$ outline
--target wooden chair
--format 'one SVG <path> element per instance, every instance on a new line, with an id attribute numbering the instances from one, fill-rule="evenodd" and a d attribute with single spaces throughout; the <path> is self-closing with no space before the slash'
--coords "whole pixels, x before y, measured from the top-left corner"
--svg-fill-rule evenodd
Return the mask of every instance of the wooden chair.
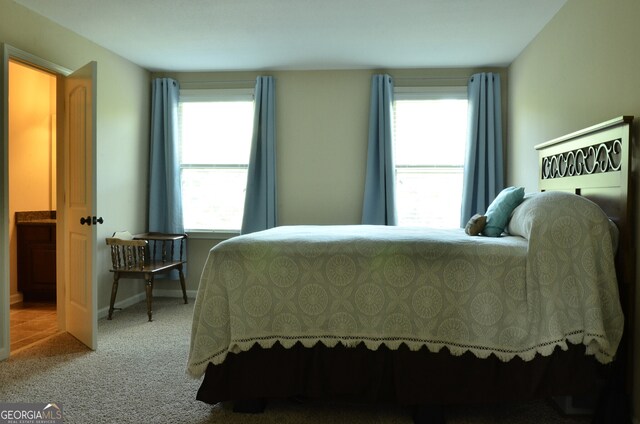
<path id="1" fill-rule="evenodd" d="M 183 258 L 184 244 L 188 235 L 182 234 L 147 233 L 132 236 L 128 231 L 114 233 L 113 237 L 106 238 L 106 244 L 110 246 L 112 263 L 112 267 L 110 271 L 114 273 L 114 278 L 108 315 L 108 320 L 112 319 L 117 291 L 120 278 L 141 278 L 145 280 L 145 285 L 148 319 L 152 322 L 152 293 L 155 274 L 168 273 L 174 269 L 178 271 L 183 294 L 184 303 L 188 304 L 183 268 L 183 264 L 187 262 Z"/>

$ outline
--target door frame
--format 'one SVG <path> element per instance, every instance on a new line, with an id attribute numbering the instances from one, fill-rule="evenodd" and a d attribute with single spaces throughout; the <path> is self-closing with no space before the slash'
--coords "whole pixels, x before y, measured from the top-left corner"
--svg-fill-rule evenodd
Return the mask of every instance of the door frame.
<path id="1" fill-rule="evenodd" d="M 0 43 L 2 54 L 2 62 L 0 66 L 0 112 L 1 126 L 0 141 L 2 145 L 0 149 L 0 184 L 2 195 L 0 207 L 2 218 L 0 222 L 0 354 L 0 361 L 8 358 L 10 354 L 10 260 L 9 219 L 8 150 L 9 137 L 8 128 L 8 64 L 10 59 L 20 62 L 32 67 L 41 69 L 55 75 L 57 80 L 56 101 L 57 106 L 56 141 L 56 197 L 58 225 L 56 227 L 56 252 L 63 252 L 56 255 L 57 281 L 63 281 L 63 284 L 56 283 L 56 303 L 58 326 L 61 331 L 66 331 L 65 295 L 66 289 L 64 253 L 66 248 L 64 244 L 64 231 L 65 227 L 64 214 L 60 213 L 64 205 L 64 181 L 63 173 L 66 162 L 64 156 L 64 96 L 61 95 L 65 77 L 71 74 L 71 70 L 48 61 L 4 43 Z"/>

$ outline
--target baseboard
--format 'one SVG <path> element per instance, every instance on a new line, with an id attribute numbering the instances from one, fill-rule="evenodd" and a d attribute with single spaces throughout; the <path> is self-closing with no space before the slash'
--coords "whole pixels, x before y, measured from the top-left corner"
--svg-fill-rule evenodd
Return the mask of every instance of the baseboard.
<path id="1" fill-rule="evenodd" d="M 146 294 L 142 292 L 123 300 L 117 302 L 113 307 L 123 309 L 146 300 Z M 183 296 L 181 289 L 174 290 L 160 289 L 153 289 L 153 297 L 161 297 L 182 298 Z M 108 306 L 98 310 L 98 319 L 105 318 L 108 316 L 109 307 Z M 187 297 L 191 299 L 195 298 L 197 291 L 193 290 L 187 290 Z"/>
<path id="2" fill-rule="evenodd" d="M 11 305 L 23 302 L 23 297 L 22 293 L 15 293 L 10 296 L 10 305 Z"/>
<path id="3" fill-rule="evenodd" d="M 117 308 L 123 309 L 145 300 L 145 293 L 143 292 L 135 295 L 123 300 L 119 301 L 115 303 L 114 307 Z M 109 307 L 108 306 L 98 310 L 98 319 L 105 318 L 108 316 Z"/>

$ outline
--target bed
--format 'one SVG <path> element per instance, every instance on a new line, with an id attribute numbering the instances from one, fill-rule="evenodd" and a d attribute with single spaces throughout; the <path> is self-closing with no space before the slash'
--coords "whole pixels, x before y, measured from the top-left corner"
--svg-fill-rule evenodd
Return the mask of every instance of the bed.
<path id="1" fill-rule="evenodd" d="M 195 305 L 187 371 L 193 378 L 204 378 L 196 398 L 211 404 L 228 401 L 262 407 L 264 399 L 297 397 L 397 403 L 428 411 L 443 405 L 476 402 L 494 402 L 584 393 L 608 378 L 615 364 L 626 364 L 627 353 L 620 355 L 631 322 L 634 275 L 630 173 L 630 129 L 633 118 L 624 116 L 537 146 L 540 158 L 539 193 L 528 194 L 511 213 L 506 232 L 501 237 L 470 236 L 461 229 L 447 230 L 374 226 L 285 226 L 229 239 L 210 250 L 202 275 Z"/>

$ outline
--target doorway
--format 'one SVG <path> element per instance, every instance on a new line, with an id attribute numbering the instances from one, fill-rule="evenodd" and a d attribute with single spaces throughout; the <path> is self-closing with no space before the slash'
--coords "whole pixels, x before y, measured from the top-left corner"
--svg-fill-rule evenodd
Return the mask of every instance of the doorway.
<path id="1" fill-rule="evenodd" d="M 55 154 L 55 165 L 50 168 L 55 171 L 55 200 L 56 218 L 54 247 L 43 254 L 47 261 L 55 263 L 56 287 L 56 306 L 58 330 L 67 332 L 92 349 L 97 348 L 97 276 L 93 266 L 96 255 L 96 232 L 93 226 L 83 225 L 80 216 L 86 217 L 92 215 L 96 208 L 96 156 L 97 62 L 90 62 L 74 72 L 6 44 L 0 44 L 2 59 L 0 66 L 0 139 L 2 143 L 0 151 L 0 211 L 0 311 L 0 361 L 8 358 L 10 350 L 10 282 L 9 195 L 9 105 L 9 63 L 13 60 L 55 76 L 56 86 L 55 104 L 57 112 L 54 121 L 56 143 Z M 33 266 L 33 270 L 42 271 L 41 266 Z"/>
<path id="2" fill-rule="evenodd" d="M 56 297 L 56 258 L 57 254 L 55 238 L 56 208 L 57 79 L 55 74 L 32 66 L 27 63 L 10 59 L 8 70 L 9 100 L 8 104 L 9 198 L 10 280 L 10 331 L 11 337 L 10 354 L 58 333 Z"/>

